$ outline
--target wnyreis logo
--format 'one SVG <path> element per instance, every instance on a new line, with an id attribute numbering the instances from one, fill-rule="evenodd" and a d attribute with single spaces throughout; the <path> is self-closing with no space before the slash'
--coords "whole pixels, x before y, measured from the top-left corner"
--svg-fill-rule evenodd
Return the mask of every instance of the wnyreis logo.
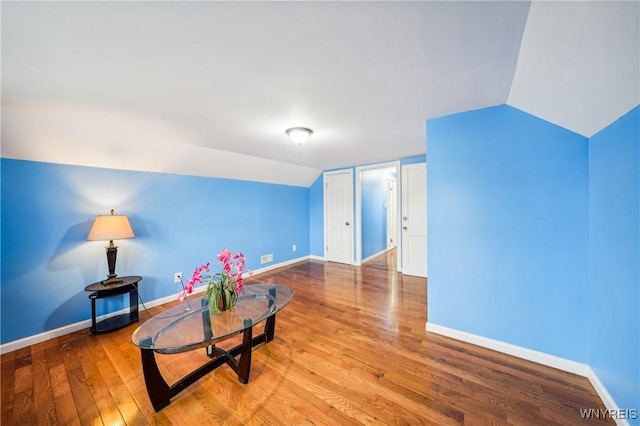
<path id="1" fill-rule="evenodd" d="M 634 409 L 580 409 L 580 414 L 582 419 L 603 419 L 626 420 L 632 420 L 638 418 L 638 410 Z"/>

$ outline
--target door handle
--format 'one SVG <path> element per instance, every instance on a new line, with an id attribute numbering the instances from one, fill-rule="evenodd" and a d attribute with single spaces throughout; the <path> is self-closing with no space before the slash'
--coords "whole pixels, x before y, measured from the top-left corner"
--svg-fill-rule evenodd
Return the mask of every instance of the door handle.
<path id="1" fill-rule="evenodd" d="M 350 224 L 348 221 L 344 224 L 347 226 L 351 225 Z"/>
<path id="2" fill-rule="evenodd" d="M 407 217 L 405 217 L 407 216 L 403 217 L 403 221 L 407 221 Z"/>
<path id="3" fill-rule="evenodd" d="M 407 231 L 408 228 L 406 226 L 402 228 L 404 229 L 402 230 Z"/>

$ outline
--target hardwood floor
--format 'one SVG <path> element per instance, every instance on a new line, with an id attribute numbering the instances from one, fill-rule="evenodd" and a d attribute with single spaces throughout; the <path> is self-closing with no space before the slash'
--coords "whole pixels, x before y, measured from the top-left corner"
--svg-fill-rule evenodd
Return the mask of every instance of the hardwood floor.
<path id="1" fill-rule="evenodd" d="M 148 398 L 142 374 L 139 349 L 130 341 L 136 324 L 108 334 L 91 335 L 88 329 L 2 355 L 1 425 L 31 424 L 92 425 L 218 425 L 272 424 L 277 425 L 452 425 L 540 425 L 613 424 L 613 420 L 581 420 L 580 409 L 605 409 L 588 379 L 426 332 L 426 280 L 395 273 L 394 256 L 386 254 L 359 268 L 310 260 L 250 278 L 246 283 L 273 282 L 289 285 L 295 292 L 294 300 L 278 315 L 275 340 L 254 350 L 250 383 L 241 385 L 229 366 L 221 367 L 183 391 L 162 411 L 155 413 Z M 204 349 L 182 354 L 157 356 L 161 371 L 170 384 L 207 360 Z M 141 322 L 176 303 L 141 311 Z"/>

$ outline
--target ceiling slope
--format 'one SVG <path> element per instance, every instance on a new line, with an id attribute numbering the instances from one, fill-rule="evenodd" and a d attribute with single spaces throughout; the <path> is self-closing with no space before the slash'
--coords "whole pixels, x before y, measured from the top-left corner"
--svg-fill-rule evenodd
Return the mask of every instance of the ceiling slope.
<path id="1" fill-rule="evenodd" d="M 548 2 L 537 1 L 532 3 L 523 38 L 516 73 L 508 100 L 508 104 L 585 136 L 590 137 L 629 111 L 640 103 L 640 2 L 634 1 L 620 2 L 590 2 L 586 1 Z"/>
<path id="2" fill-rule="evenodd" d="M 2 2 L 2 157 L 106 167 L 238 178 L 308 187 L 322 170 L 387 161 L 425 153 L 425 122 L 429 118 L 506 103 L 587 136 L 638 104 L 637 1 L 629 4 L 570 3 L 510 1 L 429 2 Z M 285 130 L 295 125 L 313 128 L 313 137 L 301 147 L 286 139 Z"/>

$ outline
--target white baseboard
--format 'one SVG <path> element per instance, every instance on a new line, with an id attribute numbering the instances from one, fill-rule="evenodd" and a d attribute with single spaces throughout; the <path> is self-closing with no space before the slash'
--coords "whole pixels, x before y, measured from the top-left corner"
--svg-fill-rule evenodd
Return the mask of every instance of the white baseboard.
<path id="1" fill-rule="evenodd" d="M 91 327 L 91 319 L 83 321 L 65 326 L 52 330 L 35 335 L 26 337 L 21 339 L 6 343 L 0 346 L 0 354 L 4 354 L 16 350 L 32 345 L 48 340 L 68 334 L 87 328 Z"/>
<path id="2" fill-rule="evenodd" d="M 603 402 L 606 408 L 615 412 L 618 412 L 619 410 L 618 406 L 613 399 L 606 388 L 602 383 L 595 372 L 591 367 L 588 367 L 588 373 L 586 376 L 590 381 L 594 388 L 596 392 Z M 629 422 L 625 419 L 615 419 L 617 426 L 630 426 Z"/>
<path id="3" fill-rule="evenodd" d="M 590 368 L 588 365 L 569 360 L 537 351 L 481 336 L 453 329 L 428 322 L 426 325 L 426 330 L 435 333 L 473 344 L 541 364 L 586 377 Z"/>
<path id="4" fill-rule="evenodd" d="M 82 321 L 45 332 L 10 342 L 0 345 L 0 354 L 4 354 L 16 350 L 39 343 L 58 337 L 85 329 L 91 327 L 92 323 L 91 319 L 87 319 Z M 149 308 L 164 304 L 176 300 L 176 295 L 172 295 L 144 303 L 144 306 L 139 304 L 139 312 L 145 308 Z M 130 310 L 129 306 L 120 310 L 96 317 L 96 321 L 98 322 L 111 317 L 123 314 L 128 314 Z M 204 291 L 204 286 L 194 289 L 194 293 L 199 293 Z"/>
<path id="5" fill-rule="evenodd" d="M 371 260 L 375 259 L 375 258 L 384 254 L 388 252 L 391 249 L 384 249 L 364 259 L 362 259 L 361 264 L 363 264 Z"/>
<path id="6" fill-rule="evenodd" d="M 590 366 L 586 364 L 576 362 L 552 355 L 481 336 L 466 332 L 427 322 L 426 327 L 427 331 L 486 348 L 564 371 L 582 376 L 588 379 L 608 410 L 618 411 L 618 406 Z M 628 421 L 623 419 L 615 419 L 617 425 L 622 426 L 629 426 Z"/>
<path id="7" fill-rule="evenodd" d="M 92 322 L 90 318 L 76 323 L 67 325 L 62 327 L 0 345 L 0 354 L 4 354 L 16 350 L 58 337 L 85 329 L 90 327 Z M 258 275 L 265 272 L 313 258 L 313 256 L 305 256 L 294 259 L 254 270 L 252 275 Z M 144 303 L 144 306 L 139 304 L 139 309 L 149 308 L 165 304 L 176 300 L 177 296 L 173 294 L 168 296 Z M 129 313 L 129 306 L 118 311 L 113 312 L 97 317 L 96 320 L 100 321 L 115 316 Z M 205 291 L 205 286 L 201 286 L 194 288 L 194 295 Z M 249 274 L 244 274 L 245 279 Z"/>
<path id="8" fill-rule="evenodd" d="M 297 258 L 267 266 L 256 269 L 252 271 L 254 275 L 258 275 L 265 272 L 275 269 L 287 266 L 307 260 L 311 259 L 311 256 L 303 256 L 298 258 Z M 243 276 L 245 278 L 249 275 L 245 273 Z"/>

